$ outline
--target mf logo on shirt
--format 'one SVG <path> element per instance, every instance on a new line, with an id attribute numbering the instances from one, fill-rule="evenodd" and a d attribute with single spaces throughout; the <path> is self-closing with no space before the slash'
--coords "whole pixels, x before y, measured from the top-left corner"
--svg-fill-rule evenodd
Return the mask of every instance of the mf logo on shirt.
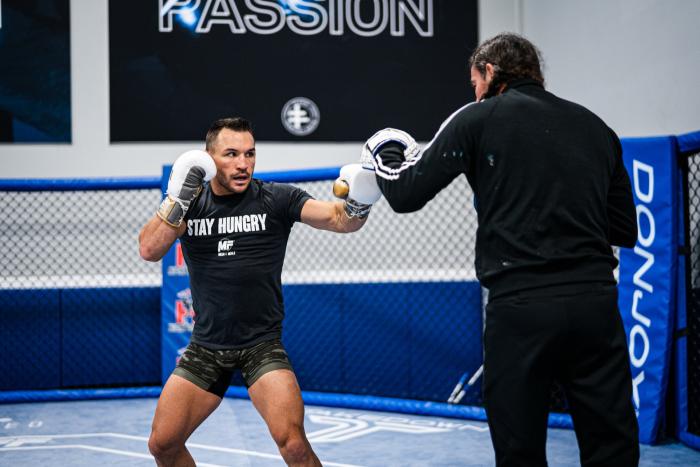
<path id="1" fill-rule="evenodd" d="M 218 256 L 231 256 L 235 255 L 235 251 L 232 250 L 235 240 L 222 240 L 218 242 Z"/>

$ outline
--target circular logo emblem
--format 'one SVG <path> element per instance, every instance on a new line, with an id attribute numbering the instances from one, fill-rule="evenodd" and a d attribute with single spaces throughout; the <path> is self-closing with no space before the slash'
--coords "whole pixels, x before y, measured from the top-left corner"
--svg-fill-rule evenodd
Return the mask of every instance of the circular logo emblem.
<path id="1" fill-rule="evenodd" d="M 291 99 L 283 106 L 281 114 L 282 124 L 287 131 L 296 136 L 305 136 L 314 132 L 318 126 L 320 121 L 320 114 L 318 106 L 310 99 L 303 97 L 296 97 Z"/>

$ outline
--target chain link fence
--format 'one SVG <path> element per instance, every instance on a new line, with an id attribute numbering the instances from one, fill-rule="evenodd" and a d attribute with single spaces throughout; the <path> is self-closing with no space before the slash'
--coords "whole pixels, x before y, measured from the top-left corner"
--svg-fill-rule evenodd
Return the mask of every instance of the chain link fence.
<path id="1" fill-rule="evenodd" d="M 687 187 L 685 203 L 686 235 L 690 253 L 687 258 L 688 282 L 686 291 L 687 303 L 686 325 L 687 337 L 687 366 L 688 402 L 688 431 L 696 435 L 700 435 L 700 153 L 687 154 Z"/>
<path id="2" fill-rule="evenodd" d="M 0 289 L 33 289 L 101 287 L 159 286 L 161 282 L 160 265 L 141 260 L 138 253 L 138 231 L 154 212 L 161 196 L 159 189 L 132 190 L 64 191 L 0 191 L 0 240 L 4 247 L 0 255 Z"/>
<path id="3" fill-rule="evenodd" d="M 416 282 L 452 281 L 475 281 L 474 256 L 477 223 L 473 203 L 473 196 L 465 178 L 460 177 L 428 204 L 426 208 L 415 213 L 396 215 L 383 198 L 373 207 L 367 223 L 360 231 L 350 234 L 339 235 L 331 232 L 317 230 L 302 224 L 295 225 L 288 245 L 283 274 L 283 284 L 339 283 Z M 294 183 L 318 200 L 332 200 L 329 181 Z"/>
<path id="4" fill-rule="evenodd" d="M 161 198 L 160 189 L 127 189 L 123 190 L 48 191 L 0 191 L 0 237 L 5 248 L 0 254 L 0 289 L 95 287 L 161 286 L 160 265 L 141 260 L 138 253 L 138 232 L 153 214 Z M 359 233 L 339 235 L 300 225 L 295 226 L 289 242 L 283 278 L 285 284 L 394 282 L 415 281 L 454 281 L 475 280 L 473 253 L 476 227 L 471 194 L 466 181 L 460 179 L 431 203 L 435 208 L 408 215 L 395 215 L 383 199 L 374 207 L 368 223 Z M 328 181 L 295 183 L 318 199 L 331 199 Z"/>

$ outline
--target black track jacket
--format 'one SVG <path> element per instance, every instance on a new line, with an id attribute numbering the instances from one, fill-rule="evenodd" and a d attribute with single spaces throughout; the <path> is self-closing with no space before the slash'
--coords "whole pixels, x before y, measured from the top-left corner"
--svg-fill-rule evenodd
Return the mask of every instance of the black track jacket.
<path id="1" fill-rule="evenodd" d="M 637 237 L 636 215 L 628 175 L 623 165 L 620 141 L 613 131 L 598 117 L 580 105 L 561 99 L 547 91 L 536 81 L 520 80 L 511 83 L 503 94 L 460 108 L 445 121 L 433 139 L 416 158 L 405 162 L 401 145 L 393 143 L 385 144 L 375 153 L 378 162 L 377 179 L 380 189 L 393 209 L 398 212 L 412 212 L 420 209 L 459 174 L 465 174 L 474 192 L 479 224 L 476 243 L 476 275 L 493 297 L 512 292 L 552 285 L 592 282 L 614 282 L 613 271 L 617 264 L 610 245 L 633 247 Z M 452 217 L 457 222 L 462 213 L 457 211 Z"/>

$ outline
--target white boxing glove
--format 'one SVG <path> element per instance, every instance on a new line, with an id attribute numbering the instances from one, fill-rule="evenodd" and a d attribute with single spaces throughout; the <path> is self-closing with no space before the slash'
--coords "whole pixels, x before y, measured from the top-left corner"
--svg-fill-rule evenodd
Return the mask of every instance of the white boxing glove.
<path id="1" fill-rule="evenodd" d="M 168 184 L 166 196 L 156 213 L 165 223 L 173 227 L 179 227 L 191 203 L 201 191 L 203 183 L 212 179 L 216 173 L 216 166 L 211 156 L 203 150 L 190 150 L 179 156 L 173 165 Z"/>
<path id="2" fill-rule="evenodd" d="M 386 128 L 377 132 L 367 140 L 363 146 L 360 161 L 363 167 L 367 168 L 376 169 L 377 165 L 376 155 L 383 145 L 390 142 L 400 143 L 404 148 L 404 157 L 406 161 L 409 161 L 417 156 L 420 152 L 420 148 L 412 136 L 401 130 L 390 128 Z"/>
<path id="3" fill-rule="evenodd" d="M 382 195 L 376 181 L 376 176 L 373 168 L 369 169 L 365 168 L 360 164 L 348 164 L 341 168 L 339 177 L 334 184 L 333 191 L 335 196 L 340 198 L 345 199 L 345 208 L 346 214 L 350 217 L 356 217 L 363 218 L 368 215 L 372 205 L 378 201 Z"/>

